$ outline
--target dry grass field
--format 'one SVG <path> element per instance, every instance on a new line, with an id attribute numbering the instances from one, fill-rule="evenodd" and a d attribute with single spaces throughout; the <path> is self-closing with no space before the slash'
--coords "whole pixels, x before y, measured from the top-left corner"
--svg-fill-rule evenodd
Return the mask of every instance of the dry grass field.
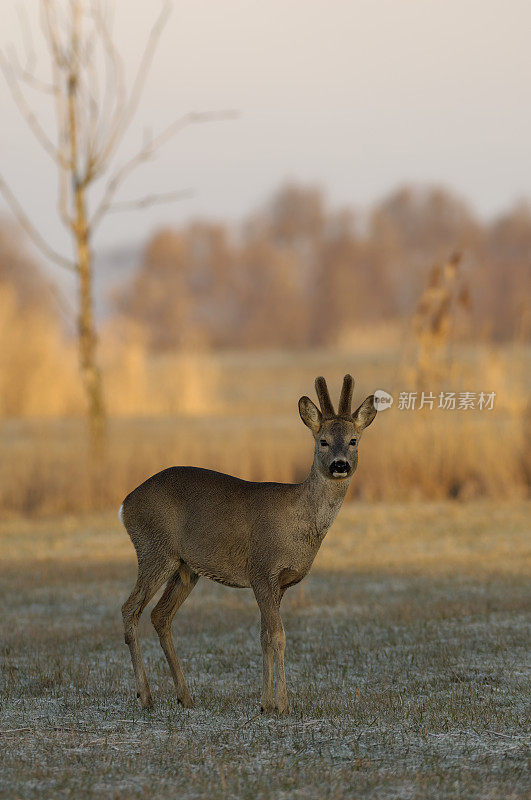
<path id="1" fill-rule="evenodd" d="M 531 384 L 531 348 L 519 345 L 461 347 L 444 385 L 428 384 L 435 394 L 442 388 L 458 391 L 495 391 L 494 410 L 442 410 L 438 408 L 408 411 L 397 408 L 400 392 L 415 389 L 414 373 L 398 344 L 384 346 L 378 337 L 372 342 L 360 338 L 357 351 L 321 351 L 219 354 L 186 359 L 170 356 L 153 360 L 142 380 L 111 372 L 110 398 L 121 401 L 109 421 L 107 460 L 97 475 L 90 474 L 85 423 L 79 416 L 0 417 L 0 514 L 42 515 L 86 512 L 117 508 L 126 494 L 149 475 L 175 464 L 196 464 L 254 480 L 300 481 L 307 473 L 312 459 L 311 437 L 298 417 L 297 402 L 302 393 L 312 395 L 315 376 L 321 373 L 328 378 L 334 398 L 338 396 L 342 376 L 350 370 L 357 380 L 354 399 L 357 404 L 378 387 L 394 394 L 394 407 L 382 414 L 364 436 L 360 449 L 360 467 L 351 488 L 351 497 L 387 501 L 491 498 L 502 501 L 518 501 L 527 496 L 531 485 L 531 407 L 527 405 Z M 137 391 L 145 381 L 150 401 Z"/>
<path id="2" fill-rule="evenodd" d="M 0 534 L 1 675 L 0 702 L 0 796 L 7 798 L 283 798 L 497 798 L 504 800 L 529 796 L 529 728 L 525 724 L 530 691 L 526 663 L 529 653 L 529 502 L 505 504 L 483 501 L 471 503 L 366 504 L 359 501 L 346 506 L 326 539 L 310 577 L 287 593 L 282 607 L 288 640 L 286 655 L 292 714 L 282 719 L 258 715 L 261 665 L 257 610 L 251 594 L 202 581 L 174 620 L 174 633 L 196 703 L 195 710 L 184 710 L 175 703 L 170 676 L 147 613 L 142 620 L 141 636 L 155 700 L 154 711 L 141 712 L 134 697 L 132 669 L 122 636 L 120 607 L 135 578 L 133 549 L 113 514 L 3 521 Z"/>

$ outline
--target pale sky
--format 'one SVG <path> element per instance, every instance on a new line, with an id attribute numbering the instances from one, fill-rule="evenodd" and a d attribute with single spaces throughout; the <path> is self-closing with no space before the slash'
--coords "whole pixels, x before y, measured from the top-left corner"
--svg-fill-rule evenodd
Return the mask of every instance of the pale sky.
<path id="1" fill-rule="evenodd" d="M 482 215 L 491 216 L 522 196 L 531 197 L 531 3 L 527 0 L 175 0 L 173 13 L 161 42 L 142 104 L 126 144 L 127 156 L 147 125 L 155 132 L 189 110 L 238 109 L 240 119 L 190 128 L 163 149 L 158 160 L 142 168 L 123 189 L 121 199 L 191 187 L 196 196 L 172 206 L 110 217 L 101 230 L 97 243 L 101 248 L 143 241 L 158 225 L 179 223 L 191 217 L 204 215 L 233 220 L 253 209 L 286 178 L 322 185 L 333 203 L 366 206 L 403 182 L 442 183 L 460 192 Z M 58 246 L 63 239 L 55 215 L 55 175 L 17 113 L 2 82 L 0 89 L 0 169 L 39 226 Z M 131 71 L 159 5 L 155 0 L 117 0 L 116 38 Z M 1 0 L 3 16 L 0 41 L 20 42 L 16 8 L 24 5 L 31 20 L 37 20 L 37 0 Z"/>

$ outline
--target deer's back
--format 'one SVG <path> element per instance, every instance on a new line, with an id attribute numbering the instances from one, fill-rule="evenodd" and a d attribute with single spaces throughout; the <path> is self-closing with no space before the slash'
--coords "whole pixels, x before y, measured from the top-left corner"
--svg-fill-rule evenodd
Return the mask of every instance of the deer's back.
<path id="1" fill-rule="evenodd" d="M 252 549 L 252 539 L 260 538 L 266 550 L 278 550 L 278 541 L 267 541 L 269 531 L 278 531 L 278 525 L 283 522 L 292 497 L 296 493 L 297 485 L 249 482 L 222 473 L 195 467 L 171 467 L 149 478 L 126 497 L 122 507 L 122 518 L 141 560 L 156 550 L 171 558 L 181 559 L 199 574 L 233 586 L 249 586 L 249 559 Z"/>

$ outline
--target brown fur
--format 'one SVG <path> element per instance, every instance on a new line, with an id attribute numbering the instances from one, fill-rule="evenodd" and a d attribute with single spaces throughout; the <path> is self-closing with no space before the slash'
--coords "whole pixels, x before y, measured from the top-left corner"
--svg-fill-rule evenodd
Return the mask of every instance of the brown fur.
<path id="1" fill-rule="evenodd" d="M 355 413 L 351 414 L 352 378 L 345 375 L 339 407 L 341 414 L 335 415 L 324 378 L 316 379 L 316 387 L 321 403 L 321 412 L 307 396 L 299 400 L 300 417 L 312 431 L 315 441 L 314 459 L 309 475 L 301 484 L 258 483 L 195 467 L 171 467 L 149 478 L 126 497 L 120 511 L 122 521 L 135 547 L 138 559 L 138 577 L 136 585 L 122 609 L 126 642 L 130 648 L 138 695 L 144 708 L 152 704 L 151 695 L 140 652 L 137 629 L 140 616 L 147 603 L 166 581 L 166 587 L 151 616 L 174 679 L 178 698 L 184 706 L 191 707 L 192 701 L 171 637 L 171 619 L 194 587 L 199 577 L 207 577 L 231 587 L 253 589 L 261 614 L 261 641 L 263 653 L 262 710 L 287 713 L 289 709 L 284 672 L 285 636 L 279 609 L 284 590 L 300 581 L 309 571 L 323 539 L 339 511 L 357 462 L 357 443 L 362 430 L 369 425 L 376 413 L 371 395 Z M 333 477 L 337 463 L 350 470 L 345 476 Z M 275 660 L 277 676 L 276 689 L 273 693 L 273 666 Z"/>

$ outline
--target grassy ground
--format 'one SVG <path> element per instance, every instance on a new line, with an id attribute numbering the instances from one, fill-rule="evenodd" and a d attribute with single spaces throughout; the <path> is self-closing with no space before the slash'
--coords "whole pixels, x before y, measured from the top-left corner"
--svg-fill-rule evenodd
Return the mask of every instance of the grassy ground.
<path id="1" fill-rule="evenodd" d="M 131 545 L 113 516 L 3 522 L 0 537 L 0 637 L 2 676 L 0 695 L 0 795 L 4 797 L 205 798 L 228 797 L 263 798 L 522 798 L 531 790 L 526 769 L 531 735 L 525 725 L 527 674 L 530 504 L 414 504 L 346 506 L 325 542 L 310 576 L 286 595 L 282 608 L 288 640 L 286 658 L 293 713 L 287 720 L 257 716 L 261 671 L 257 610 L 251 594 L 202 581 L 175 619 L 174 632 L 197 708 L 186 712 L 176 704 L 164 659 L 146 613 L 140 632 L 156 705 L 152 713 L 138 710 L 129 655 L 123 642 L 119 609 L 135 579 L 135 563 Z"/>

